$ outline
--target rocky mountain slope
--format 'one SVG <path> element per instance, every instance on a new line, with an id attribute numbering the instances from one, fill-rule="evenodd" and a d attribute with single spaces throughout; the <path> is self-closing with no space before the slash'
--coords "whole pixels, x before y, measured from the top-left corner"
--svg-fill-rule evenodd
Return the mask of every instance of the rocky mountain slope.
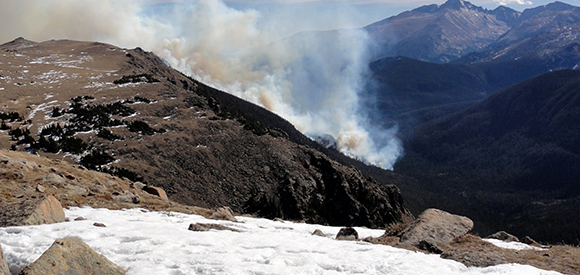
<path id="1" fill-rule="evenodd" d="M 547 74 L 522 83 L 493 95 L 484 101 L 465 110 L 424 124 L 416 128 L 414 134 L 406 139 L 407 155 L 396 165 L 395 171 L 418 178 L 417 185 L 401 185 L 403 192 L 408 196 L 411 208 L 433 205 L 442 209 L 463 214 L 476 220 L 476 230 L 485 234 L 503 228 L 518 235 L 527 234 L 541 241 L 575 243 L 579 237 L 578 210 L 580 199 L 579 171 L 578 167 L 580 142 L 578 133 L 580 122 L 577 115 L 580 107 L 579 95 L 580 71 L 563 70 Z M 415 189 L 422 189 L 423 194 L 412 195 Z"/>
<path id="2" fill-rule="evenodd" d="M 343 165 L 315 149 L 317 145 L 301 134 L 287 122 L 265 110 L 193 80 L 170 68 L 154 55 L 139 49 L 127 50 L 104 44 L 62 40 L 39 43 L 18 39 L 0 46 L 0 88 L 2 124 L 0 147 L 32 152 L 51 158 L 80 164 L 85 167 L 163 187 L 173 200 L 185 204 L 211 208 L 227 206 L 238 212 L 327 224 L 353 224 L 378 227 L 407 220 L 410 216 L 396 186 L 379 184 L 353 167 Z M 344 164 L 346 158 L 334 152 L 328 152 Z"/>
<path id="3" fill-rule="evenodd" d="M 493 10 L 488 10 L 462 0 L 450 0 L 442 5 L 427 5 L 372 24 L 364 28 L 374 38 L 376 45 L 374 49 L 377 57 L 384 57 L 403 56 L 438 63 L 445 63 L 476 51 L 476 54 L 470 58 L 479 60 L 477 52 L 486 51 L 495 51 L 495 55 L 488 54 L 489 58 L 495 59 L 511 48 L 518 47 L 522 41 L 543 34 L 553 32 L 580 21 L 580 8 L 559 2 L 524 10 L 520 12 L 501 6 Z M 549 42 L 543 47 L 554 47 Z M 571 39 L 568 34 L 564 39 Z M 559 66 L 549 68 L 554 69 Z"/>
<path id="4" fill-rule="evenodd" d="M 447 62 L 471 52 L 484 49 L 509 30 L 508 22 L 510 18 L 519 16 L 517 12 L 504 7 L 495 11 L 487 10 L 462 0 L 450 0 L 441 5 L 427 5 L 386 19 L 364 27 L 378 44 L 377 56 L 402 56 L 434 62 Z"/>

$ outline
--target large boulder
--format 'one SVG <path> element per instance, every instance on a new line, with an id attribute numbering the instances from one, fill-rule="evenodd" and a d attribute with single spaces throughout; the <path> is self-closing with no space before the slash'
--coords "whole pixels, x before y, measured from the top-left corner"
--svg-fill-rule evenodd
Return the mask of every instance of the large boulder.
<path id="1" fill-rule="evenodd" d="M 3 253 L 1 245 L 0 246 L 0 275 L 10 275 L 10 273 L 9 268 Z"/>
<path id="2" fill-rule="evenodd" d="M 125 270 L 113 263 L 105 257 L 95 252 L 86 243 L 74 238 L 65 238 L 56 240 L 49 249 L 42 254 L 40 258 L 22 270 L 19 275 L 68 275 L 72 274 L 77 275 L 82 275 L 105 274 L 110 275 L 125 274 Z"/>
<path id="3" fill-rule="evenodd" d="M 473 221 L 466 217 L 462 216 L 454 215 L 444 211 L 436 209 L 428 209 L 419 215 L 417 219 L 408 226 L 401 234 L 400 242 L 406 245 L 410 245 L 416 247 L 425 247 L 428 243 L 430 248 L 445 246 L 456 238 L 467 234 L 473 227 Z"/>
<path id="4" fill-rule="evenodd" d="M 5 204 L 0 203 L 0 226 L 4 227 L 7 226 L 17 226 L 34 225 L 63 222 L 65 219 L 65 215 L 61 203 L 53 196 L 44 196 L 37 198 L 27 198 L 17 203 Z"/>

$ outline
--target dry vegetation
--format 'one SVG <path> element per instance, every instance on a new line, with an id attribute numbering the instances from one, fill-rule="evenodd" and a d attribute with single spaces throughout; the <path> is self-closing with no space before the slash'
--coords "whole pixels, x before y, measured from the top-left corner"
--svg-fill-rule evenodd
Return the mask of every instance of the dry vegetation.
<path id="1" fill-rule="evenodd" d="M 139 184 L 107 174 L 89 170 L 83 167 L 58 160 L 54 160 L 21 152 L 0 150 L 0 202 L 9 204 L 44 195 L 54 195 L 65 207 L 78 206 L 76 207 L 89 206 L 95 208 L 119 209 L 136 207 L 158 211 L 170 211 L 201 215 L 209 217 L 213 212 L 212 210 L 189 206 L 185 206 L 174 202 L 162 200 L 157 196 L 146 193 L 139 188 Z M 138 201 L 130 200 L 138 196 Z"/>

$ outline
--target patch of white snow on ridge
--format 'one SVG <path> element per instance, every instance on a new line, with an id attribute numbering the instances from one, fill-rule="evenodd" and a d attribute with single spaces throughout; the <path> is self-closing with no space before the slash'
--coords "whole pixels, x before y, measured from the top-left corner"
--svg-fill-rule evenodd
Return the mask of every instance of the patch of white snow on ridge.
<path id="1" fill-rule="evenodd" d="M 274 221 L 244 217 L 236 217 L 242 222 L 208 220 L 200 216 L 165 212 L 151 212 L 139 209 L 117 211 L 87 208 L 72 208 L 64 211 L 71 220 L 81 216 L 87 220 L 45 225 L 0 228 L 0 239 L 6 259 L 13 269 L 22 268 L 37 259 L 57 238 L 74 237 L 83 240 L 96 251 L 127 270 L 127 274 L 409 274 L 523 274 L 560 274 L 527 266 L 512 264 L 483 268 L 467 267 L 455 261 L 442 259 L 437 255 L 430 255 L 392 247 L 353 241 L 338 241 L 328 237 L 311 236 L 315 228 L 334 236 L 341 228 L 318 225 Z M 222 224 L 237 229 L 242 232 L 222 231 L 194 232 L 188 230 L 189 224 L 198 222 Z M 355 228 L 361 237 L 382 235 L 383 231 L 361 228 Z M 93 222 L 103 222 L 107 227 L 94 227 Z"/>
<path id="2" fill-rule="evenodd" d="M 529 245 L 524 243 L 518 242 L 508 242 L 496 239 L 492 239 L 488 238 L 487 239 L 483 239 L 483 240 L 493 244 L 501 248 L 511 249 L 518 250 L 530 250 L 528 249 L 537 250 L 546 250 L 546 249 Z"/>

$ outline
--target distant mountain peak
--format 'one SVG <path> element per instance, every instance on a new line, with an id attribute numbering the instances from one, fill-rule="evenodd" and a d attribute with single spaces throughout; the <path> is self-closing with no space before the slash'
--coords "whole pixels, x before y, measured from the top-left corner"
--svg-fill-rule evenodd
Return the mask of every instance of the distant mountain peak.
<path id="1" fill-rule="evenodd" d="M 449 0 L 440 6 L 441 8 L 456 9 L 467 8 L 466 4 L 463 0 Z M 471 4 L 471 3 L 468 2 L 466 3 L 472 5 Z"/>

